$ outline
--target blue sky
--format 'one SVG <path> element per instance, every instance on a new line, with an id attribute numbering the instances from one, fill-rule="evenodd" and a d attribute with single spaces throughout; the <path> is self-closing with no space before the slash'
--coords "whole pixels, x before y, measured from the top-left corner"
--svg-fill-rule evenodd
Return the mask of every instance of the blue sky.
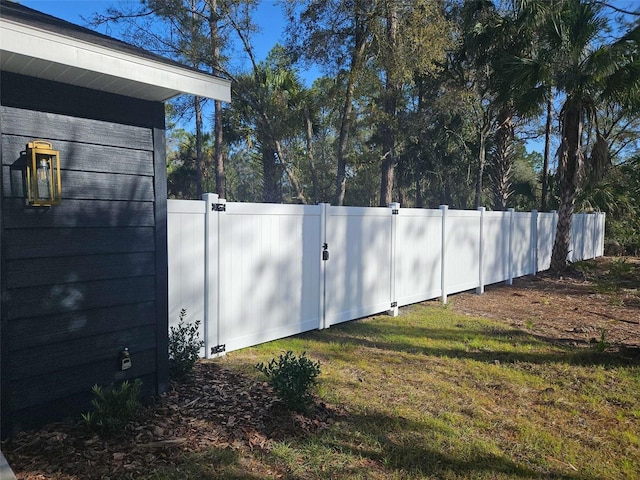
<path id="1" fill-rule="evenodd" d="M 91 17 L 95 13 L 104 13 L 108 7 L 128 2 L 139 5 L 139 0 L 17 0 L 23 5 L 82 26 L 88 26 L 85 20 Z M 285 20 L 280 7 L 273 1 L 266 0 L 261 2 L 258 8 L 258 20 L 261 30 L 256 36 L 254 44 L 257 57 L 261 60 L 265 58 L 271 48 L 279 41 L 283 42 L 283 35 Z M 102 33 L 107 33 L 104 29 L 89 27 Z M 112 36 L 118 36 L 111 31 Z"/>

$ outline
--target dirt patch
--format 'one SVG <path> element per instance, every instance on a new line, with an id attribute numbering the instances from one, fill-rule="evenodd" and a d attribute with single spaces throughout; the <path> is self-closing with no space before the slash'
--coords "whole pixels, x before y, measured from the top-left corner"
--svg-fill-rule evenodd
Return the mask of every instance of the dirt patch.
<path id="1" fill-rule="evenodd" d="M 454 311 L 487 317 L 507 322 L 516 327 L 550 341 L 577 346 L 586 346 L 604 341 L 610 349 L 640 349 L 640 258 L 619 258 L 605 257 L 592 261 L 579 263 L 576 268 L 570 269 L 565 276 L 558 278 L 545 273 L 514 279 L 512 286 L 500 284 L 487 287 L 483 295 L 467 292 L 449 297 Z"/>

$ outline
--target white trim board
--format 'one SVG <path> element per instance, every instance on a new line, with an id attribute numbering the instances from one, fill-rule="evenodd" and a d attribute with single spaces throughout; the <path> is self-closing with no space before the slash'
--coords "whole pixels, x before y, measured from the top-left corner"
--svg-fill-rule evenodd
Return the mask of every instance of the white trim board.
<path id="1" fill-rule="evenodd" d="M 229 102 L 231 98 L 230 81 L 188 68 L 135 55 L 42 29 L 0 18 L 0 69 L 7 71 L 146 100 L 163 102 L 181 94 L 189 94 Z"/>

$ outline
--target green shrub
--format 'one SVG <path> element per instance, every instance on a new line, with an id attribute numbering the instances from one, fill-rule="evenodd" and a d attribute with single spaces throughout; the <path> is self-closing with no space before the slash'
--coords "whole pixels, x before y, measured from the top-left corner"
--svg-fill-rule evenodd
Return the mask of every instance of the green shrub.
<path id="1" fill-rule="evenodd" d="M 132 383 L 126 381 L 122 382 L 119 387 L 112 385 L 105 387 L 94 385 L 92 389 L 94 397 L 91 403 L 93 410 L 81 415 L 84 421 L 90 429 L 100 434 L 109 436 L 121 431 L 139 412 L 142 405 L 139 399 L 142 383 L 141 379 L 137 379 Z"/>
<path id="2" fill-rule="evenodd" d="M 291 350 L 273 359 L 267 364 L 259 363 L 255 367 L 267 376 L 269 382 L 273 387 L 278 397 L 288 408 L 300 412 L 307 411 L 313 400 L 311 390 L 317 383 L 317 378 L 320 373 L 320 364 L 309 359 L 304 351 L 300 357 L 296 357 Z"/>
<path id="3" fill-rule="evenodd" d="M 195 364 L 199 358 L 200 350 L 204 345 L 203 341 L 199 339 L 199 329 L 200 321 L 198 320 L 191 324 L 183 322 L 186 315 L 186 310 L 182 309 L 180 313 L 178 327 L 170 327 L 169 346 L 170 374 L 175 379 L 182 380 L 192 371 Z"/>

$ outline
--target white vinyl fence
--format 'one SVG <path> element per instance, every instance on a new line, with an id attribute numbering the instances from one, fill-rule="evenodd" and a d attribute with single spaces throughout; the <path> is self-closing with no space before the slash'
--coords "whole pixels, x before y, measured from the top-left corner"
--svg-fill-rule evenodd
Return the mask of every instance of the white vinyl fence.
<path id="1" fill-rule="evenodd" d="M 312 206 L 242 203 L 227 203 L 214 194 L 206 194 L 203 201 L 168 200 L 169 325 L 177 325 L 180 309 L 186 309 L 188 321 L 200 320 L 206 357 L 272 340 L 386 311 L 397 313 L 398 307 L 439 297 L 446 303 L 447 295 L 472 289 L 482 294 L 486 285 L 538 272 L 549 268 L 557 218 L 555 213 L 490 212 L 482 208 L 475 211 L 449 210 L 445 205 L 436 210 L 401 208 L 399 204 L 382 207 L 337 207 L 326 204 Z M 569 261 L 594 258 L 603 254 L 605 214 L 576 214 L 573 218 Z"/>

